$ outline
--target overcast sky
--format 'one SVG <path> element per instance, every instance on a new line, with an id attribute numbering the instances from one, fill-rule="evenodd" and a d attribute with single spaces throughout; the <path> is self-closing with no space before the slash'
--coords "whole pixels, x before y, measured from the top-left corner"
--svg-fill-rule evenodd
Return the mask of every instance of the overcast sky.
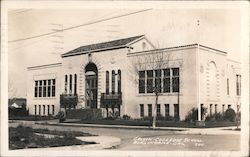
<path id="1" fill-rule="evenodd" d="M 61 62 L 60 54 L 71 50 L 83 45 L 112 40 L 144 34 L 152 43 L 161 48 L 197 43 L 199 38 L 201 44 L 228 52 L 228 58 L 239 61 L 240 57 L 239 53 L 240 49 L 240 11 L 236 9 L 152 9 L 147 11 L 86 26 L 79 27 L 56 34 L 63 37 L 44 36 L 37 38 L 15 42 L 8 43 L 9 78 L 13 87 L 17 89 L 16 97 L 26 97 L 26 83 L 27 67 L 32 66 Z M 8 15 L 8 40 L 11 41 L 18 39 L 30 37 L 50 32 L 54 29 L 71 27 L 96 21 L 102 19 L 118 16 L 142 10 L 143 9 L 125 9 L 121 10 L 117 9 L 67 9 L 61 10 L 30 9 L 26 10 L 9 10 Z M 197 20 L 201 22 L 198 30 Z M 55 41 L 60 43 L 52 42 Z"/>

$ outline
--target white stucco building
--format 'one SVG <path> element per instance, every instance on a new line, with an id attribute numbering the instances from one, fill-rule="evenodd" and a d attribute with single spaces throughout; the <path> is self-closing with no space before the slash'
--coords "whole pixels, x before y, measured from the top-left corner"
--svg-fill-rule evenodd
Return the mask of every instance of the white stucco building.
<path id="1" fill-rule="evenodd" d="M 158 83 L 160 90 L 160 94 L 156 111 L 158 115 L 179 117 L 182 121 L 189 111 L 194 107 L 204 107 L 208 108 L 208 114 L 212 114 L 218 112 L 223 112 L 230 107 L 236 111 L 240 106 L 240 63 L 227 59 L 227 53 L 216 49 L 197 44 L 187 45 L 158 49 L 143 35 L 84 46 L 75 49 L 69 52 L 62 54 L 60 63 L 56 63 L 47 65 L 28 67 L 27 104 L 30 114 L 40 115 L 57 114 L 60 109 L 60 94 L 76 95 L 78 99 L 77 105 L 68 108 L 102 108 L 103 112 L 103 116 L 107 116 L 107 112 L 118 112 L 121 116 L 126 114 L 134 118 L 139 118 L 152 115 L 155 99 L 153 91 L 148 87 Z M 164 65 L 159 68 L 153 68 L 154 61 L 150 60 L 149 56 L 157 56 L 161 56 Z"/>

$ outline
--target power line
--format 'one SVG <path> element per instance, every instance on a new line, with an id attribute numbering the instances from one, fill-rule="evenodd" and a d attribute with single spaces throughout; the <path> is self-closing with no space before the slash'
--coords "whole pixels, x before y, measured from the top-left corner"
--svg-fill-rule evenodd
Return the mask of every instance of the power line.
<path id="1" fill-rule="evenodd" d="M 83 24 L 70 27 L 66 28 L 62 30 L 59 31 L 64 31 L 65 31 L 73 29 L 84 26 L 91 25 L 93 24 L 102 22 L 107 21 L 114 19 L 115 19 L 131 15 L 147 11 L 151 10 L 153 9 L 146 9 L 142 10 L 134 12 L 129 13 L 116 16 L 102 19 L 87 23 Z M 52 32 L 51 32 L 43 34 L 38 35 L 25 38 L 22 38 L 8 41 L 8 43 L 12 43 L 22 41 L 31 39 L 35 38 L 39 38 L 40 37 L 49 35 L 57 33 L 58 31 L 54 31 Z"/>

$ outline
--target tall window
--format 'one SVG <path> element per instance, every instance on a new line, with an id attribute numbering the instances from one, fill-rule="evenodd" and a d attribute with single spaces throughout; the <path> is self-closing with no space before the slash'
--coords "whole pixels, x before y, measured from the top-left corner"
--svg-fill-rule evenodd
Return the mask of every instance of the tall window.
<path id="1" fill-rule="evenodd" d="M 153 70 L 147 70 L 147 93 L 153 93 Z"/>
<path id="2" fill-rule="evenodd" d="M 140 104 L 140 117 L 144 117 L 144 104 Z"/>
<path id="3" fill-rule="evenodd" d="M 215 114 L 217 114 L 217 104 L 215 104 Z"/>
<path id="4" fill-rule="evenodd" d="M 115 72 L 116 71 L 112 70 L 112 94 L 116 93 L 115 92 Z"/>
<path id="5" fill-rule="evenodd" d="M 34 97 L 37 97 L 38 95 L 38 81 L 35 81 L 35 86 L 34 93 Z"/>
<path id="6" fill-rule="evenodd" d="M 179 120 L 179 104 L 174 104 L 174 118 L 177 120 Z"/>
<path id="7" fill-rule="evenodd" d="M 43 105 L 43 115 L 45 115 L 45 105 Z"/>
<path id="8" fill-rule="evenodd" d="M 165 104 L 165 117 L 168 117 L 169 115 L 169 104 Z"/>
<path id="9" fill-rule="evenodd" d="M 118 70 L 118 93 L 121 93 L 121 70 Z"/>
<path id="10" fill-rule="evenodd" d="M 170 91 L 170 69 L 164 69 L 163 72 L 164 72 L 163 85 L 163 92 L 169 93 Z"/>
<path id="11" fill-rule="evenodd" d="M 51 80 L 48 80 L 48 86 L 47 90 L 49 91 L 47 91 L 48 97 L 51 97 Z"/>
<path id="12" fill-rule="evenodd" d="M 40 80 L 39 83 L 39 97 L 42 97 L 42 80 Z"/>
<path id="13" fill-rule="evenodd" d="M 148 117 L 152 117 L 152 104 L 148 104 Z"/>
<path id="14" fill-rule="evenodd" d="M 109 71 L 106 71 L 106 93 L 109 93 Z"/>
<path id="15" fill-rule="evenodd" d="M 51 114 L 50 113 L 50 105 L 47 105 L 47 115 Z"/>
<path id="16" fill-rule="evenodd" d="M 227 78 L 227 95 L 229 95 L 229 78 Z"/>
<path id="17" fill-rule="evenodd" d="M 39 105 L 39 115 L 41 115 L 41 105 Z"/>
<path id="18" fill-rule="evenodd" d="M 139 71 L 139 93 L 145 93 L 145 71 Z"/>
<path id="19" fill-rule="evenodd" d="M 71 95 L 72 93 L 72 75 L 70 73 L 69 84 L 69 91 Z"/>
<path id="20" fill-rule="evenodd" d="M 65 93 L 67 93 L 67 89 L 68 81 L 68 77 L 69 76 L 65 75 Z"/>
<path id="21" fill-rule="evenodd" d="M 242 94 L 240 92 L 241 88 L 241 75 L 236 75 L 236 93 L 238 96 Z"/>
<path id="22" fill-rule="evenodd" d="M 231 108 L 231 104 L 229 104 L 228 107 L 228 109 Z"/>
<path id="23" fill-rule="evenodd" d="M 155 70 L 155 87 L 157 91 L 161 93 L 162 92 L 161 83 L 162 82 L 161 79 L 161 69 L 157 69 L 159 70 Z"/>
<path id="24" fill-rule="evenodd" d="M 222 107 L 222 112 L 224 116 L 225 108 L 225 104 L 223 104 Z"/>
<path id="25" fill-rule="evenodd" d="M 52 115 L 56 114 L 55 113 L 55 107 L 56 106 L 52 105 Z"/>
<path id="26" fill-rule="evenodd" d="M 77 74 L 74 74 L 74 94 L 77 94 Z"/>
<path id="27" fill-rule="evenodd" d="M 48 81 L 44 80 L 43 81 L 43 97 L 46 97 L 46 91 L 47 93 L 46 86 L 46 82 Z"/>
<path id="28" fill-rule="evenodd" d="M 210 115 L 212 115 L 212 108 L 213 104 L 210 104 Z"/>
<path id="29" fill-rule="evenodd" d="M 52 79 L 52 97 L 56 96 L 55 95 L 55 88 L 56 80 L 54 79 Z"/>
<path id="30" fill-rule="evenodd" d="M 33 106 L 35 107 L 35 115 L 37 115 L 37 105 Z"/>
<path id="31" fill-rule="evenodd" d="M 173 68 L 172 71 L 173 74 L 172 79 L 172 86 L 173 92 L 179 92 L 179 68 Z"/>
<path id="32" fill-rule="evenodd" d="M 160 117 L 161 115 L 161 105 L 159 104 L 157 104 L 157 114 L 156 112 L 157 117 Z"/>

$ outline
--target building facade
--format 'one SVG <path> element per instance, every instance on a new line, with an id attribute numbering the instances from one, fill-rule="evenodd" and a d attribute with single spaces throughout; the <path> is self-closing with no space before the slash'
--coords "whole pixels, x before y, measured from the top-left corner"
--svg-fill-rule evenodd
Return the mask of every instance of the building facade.
<path id="1" fill-rule="evenodd" d="M 76 105 L 69 104 L 66 108 L 101 108 L 104 116 L 110 116 L 115 114 L 119 116 L 128 115 L 134 118 L 150 117 L 155 114 L 165 117 L 170 116 L 183 120 L 189 111 L 193 108 L 198 108 L 205 107 L 209 110 L 207 114 L 222 113 L 228 108 L 233 108 L 235 111 L 240 108 L 240 65 L 238 62 L 227 59 L 227 53 L 216 49 L 197 44 L 188 45 L 158 49 L 143 35 L 106 42 L 83 46 L 61 55 L 62 62 L 48 65 L 28 67 L 27 102 L 30 114 L 39 115 L 54 115 L 58 113 L 62 107 L 60 104 L 60 96 L 67 98 L 74 97 L 77 101 Z M 155 94 L 158 93 L 158 104 L 155 105 Z M 205 119 L 202 115 L 200 120 Z"/>

